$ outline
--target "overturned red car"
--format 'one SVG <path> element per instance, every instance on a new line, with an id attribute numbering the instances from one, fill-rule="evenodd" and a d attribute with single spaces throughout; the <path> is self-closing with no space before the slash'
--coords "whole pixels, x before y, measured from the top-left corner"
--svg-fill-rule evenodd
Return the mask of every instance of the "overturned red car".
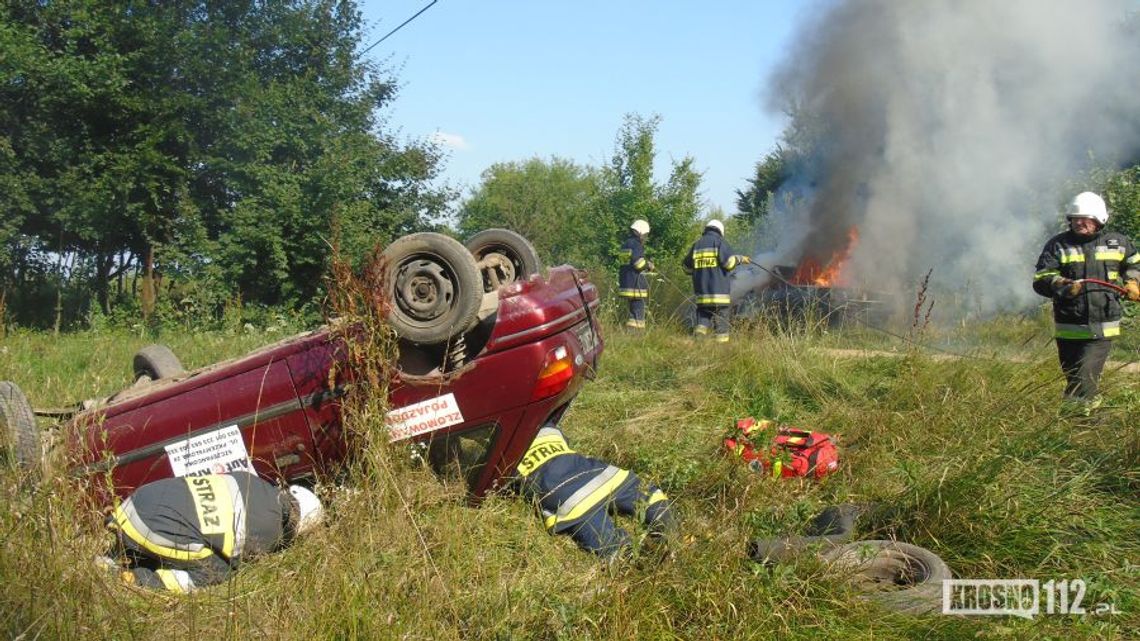
<path id="1" fill-rule="evenodd" d="M 389 386 L 388 438 L 416 443 L 427 462 L 440 473 L 461 476 L 475 499 L 482 496 L 515 467 L 541 425 L 560 416 L 586 380 L 593 377 L 603 346 L 597 314 L 598 292 L 584 272 L 567 265 L 543 270 L 533 249 L 524 238 L 507 230 L 486 230 L 462 244 L 441 234 L 423 233 L 400 238 L 385 249 L 387 319 L 400 339 L 399 359 Z M 138 486 L 165 477 L 249 469 L 267 478 L 295 481 L 334 473 L 354 452 L 341 420 L 342 398 L 358 384 L 345 349 L 354 333 L 332 325 L 276 343 L 236 359 L 185 373 L 171 350 L 159 345 L 146 346 L 135 355 L 134 368 L 140 383 L 107 399 L 82 406 L 62 424 L 71 475 L 96 480 L 102 499 L 127 495 Z M 32 469 L 42 464 L 32 407 L 15 383 L 0 383 L 0 416 L 12 455 Z"/>

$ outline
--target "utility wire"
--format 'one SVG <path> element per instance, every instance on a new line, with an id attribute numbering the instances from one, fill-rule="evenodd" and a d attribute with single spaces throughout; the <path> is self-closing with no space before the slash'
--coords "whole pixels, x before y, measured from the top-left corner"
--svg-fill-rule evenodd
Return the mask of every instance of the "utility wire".
<path id="1" fill-rule="evenodd" d="M 438 2 L 438 0 L 432 0 L 431 2 L 423 7 L 416 13 L 399 25 L 393 29 L 371 45 L 362 51 L 358 54 L 362 56 L 366 53 L 379 44 L 426 11 L 429 8 Z"/>

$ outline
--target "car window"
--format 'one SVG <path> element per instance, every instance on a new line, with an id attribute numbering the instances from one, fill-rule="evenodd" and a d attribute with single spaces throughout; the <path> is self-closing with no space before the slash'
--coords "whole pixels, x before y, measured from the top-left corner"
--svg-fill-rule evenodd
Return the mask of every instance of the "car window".
<path id="1" fill-rule="evenodd" d="M 500 428 L 496 422 L 461 431 L 441 434 L 428 441 L 427 460 L 434 472 L 447 480 L 465 482 L 470 490 L 474 490 Z"/>

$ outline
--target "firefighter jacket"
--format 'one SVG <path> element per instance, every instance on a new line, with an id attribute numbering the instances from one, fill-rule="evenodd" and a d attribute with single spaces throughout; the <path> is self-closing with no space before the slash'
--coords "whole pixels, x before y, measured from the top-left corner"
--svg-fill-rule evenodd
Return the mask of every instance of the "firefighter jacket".
<path id="1" fill-rule="evenodd" d="M 1124 280 L 1140 280 L 1140 255 L 1129 238 L 1117 232 L 1103 230 L 1088 238 L 1081 238 L 1069 231 L 1056 235 L 1046 243 L 1037 261 L 1033 287 L 1038 294 L 1052 298 L 1056 338 L 1081 340 L 1111 338 L 1119 335 L 1122 310 L 1119 293 L 1108 288 L 1087 283 L 1076 296 L 1067 297 L 1059 286 L 1062 278 L 1073 280 L 1092 278 L 1119 284 Z"/>
<path id="2" fill-rule="evenodd" d="M 606 508 L 616 495 L 638 481 L 635 474 L 597 459 L 581 455 L 570 448 L 561 431 L 548 424 L 539 431 L 517 468 L 524 495 L 538 500 L 545 528 L 552 534 L 572 529 Z M 645 504 L 648 519 L 658 518 L 656 512 L 668 507 L 667 498 L 663 491 L 653 488 L 647 493 Z"/>
<path id="3" fill-rule="evenodd" d="M 116 508 L 108 518 L 107 526 L 117 533 L 128 555 L 155 561 L 163 586 L 173 591 L 184 592 L 203 585 L 221 582 L 244 558 L 273 551 L 292 539 L 296 514 L 289 492 L 246 472 L 234 472 L 229 474 L 196 476 L 166 479 L 143 485 Z"/>
<path id="4" fill-rule="evenodd" d="M 648 282 L 644 273 L 648 268 L 649 263 L 645 256 L 644 245 L 638 234 L 632 232 L 623 244 L 619 254 L 621 262 L 619 273 L 619 296 L 627 298 L 648 298 Z"/>
<path id="5" fill-rule="evenodd" d="M 714 228 L 706 228 L 703 234 L 693 245 L 682 265 L 686 272 L 692 274 L 692 282 L 697 305 L 708 306 L 727 306 L 731 304 L 730 292 L 731 286 L 729 274 L 740 262 L 740 257 L 734 254 L 720 232 Z"/>

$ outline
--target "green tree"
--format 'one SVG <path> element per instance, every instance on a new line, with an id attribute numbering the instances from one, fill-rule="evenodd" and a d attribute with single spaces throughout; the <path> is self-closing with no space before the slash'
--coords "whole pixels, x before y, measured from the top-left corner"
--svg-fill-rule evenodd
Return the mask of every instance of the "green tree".
<path id="1" fill-rule="evenodd" d="M 380 67 L 357 56 L 362 22 L 354 1 L 322 0 L 138 3 L 127 0 L 30 3 L 10 1 L 0 5 L 0 166 L 0 185 L 9 190 L 0 235 L 8 265 L 18 258 L 13 239 L 24 238 L 40 251 L 75 255 L 79 270 L 105 308 L 111 305 L 107 287 L 118 274 L 162 273 L 182 279 L 208 279 L 218 300 L 237 294 L 249 302 L 298 305 L 320 296 L 333 227 L 346 247 L 357 249 L 424 226 L 425 217 L 442 212 L 451 194 L 428 186 L 439 170 L 440 151 L 427 143 L 400 143 L 375 115 L 396 97 L 395 82 Z"/>
<path id="2" fill-rule="evenodd" d="M 1103 193 L 1107 204 L 1112 216 L 1109 223 L 1111 227 L 1126 234 L 1133 239 L 1140 239 L 1140 165 L 1133 166 L 1112 174 L 1103 183 Z"/>
<path id="3" fill-rule="evenodd" d="M 604 204 L 606 211 L 597 216 L 597 223 L 612 237 L 609 254 L 614 254 L 625 230 L 634 219 L 646 219 L 651 225 L 650 253 L 670 260 L 679 258 L 691 242 L 691 228 L 701 215 L 700 192 L 701 175 L 694 167 L 694 161 L 690 156 L 673 162 L 669 178 L 663 186 L 654 183 L 655 135 L 662 119 L 656 115 L 646 118 L 630 113 L 625 118 L 617 137 L 616 148 L 610 164 L 603 171 Z"/>
<path id="4" fill-rule="evenodd" d="M 782 148 L 778 147 L 755 164 L 753 177 L 748 180 L 745 189 L 737 189 L 737 215 L 752 228 L 764 223 L 770 213 L 774 196 L 781 185 L 788 177 L 788 169 L 785 159 L 786 152 Z"/>
<path id="5" fill-rule="evenodd" d="M 552 264 L 567 263 L 586 265 L 597 263 L 599 247 L 605 247 L 605 237 L 600 235 L 592 219 L 599 188 L 598 172 L 567 160 L 553 157 L 548 162 L 536 157 L 521 163 L 512 162 L 495 164 L 483 172 L 481 184 L 461 207 L 458 217 L 459 231 L 465 236 L 492 227 L 506 227 L 521 234 L 530 240 L 544 261 Z"/>

